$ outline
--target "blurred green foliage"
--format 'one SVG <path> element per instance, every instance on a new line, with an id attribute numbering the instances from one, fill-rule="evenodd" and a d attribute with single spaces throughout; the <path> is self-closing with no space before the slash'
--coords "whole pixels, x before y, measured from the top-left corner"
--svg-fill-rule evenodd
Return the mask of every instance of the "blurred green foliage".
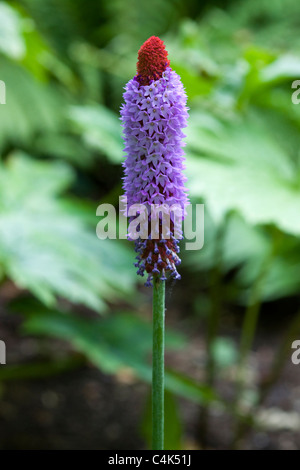
<path id="1" fill-rule="evenodd" d="M 241 2 L 204 2 L 171 0 L 146 2 L 112 0 L 108 2 L 75 0 L 23 0 L 19 2 L 0 2 L 0 79 L 6 83 L 6 105 L 0 105 L 0 284 L 12 280 L 20 290 L 28 292 L 41 303 L 32 305 L 28 299 L 24 327 L 27 333 L 63 337 L 104 372 L 115 373 L 122 367 L 130 367 L 139 378 L 150 382 L 150 369 L 145 354 L 150 348 L 150 327 L 133 314 L 120 313 L 120 304 L 131 313 L 142 297 L 133 265 L 133 248 L 130 243 L 114 240 L 99 241 L 96 237 L 96 207 L 100 201 L 117 204 L 121 189 L 122 138 L 118 115 L 124 85 L 134 75 L 138 47 L 151 35 L 160 35 L 166 42 L 172 66 L 181 76 L 189 97 L 190 117 L 187 132 L 187 174 L 191 201 L 205 203 L 205 245 L 201 251 L 184 253 L 182 269 L 185 279 L 203 286 L 191 300 L 191 313 L 207 307 L 214 334 L 208 340 L 208 350 L 217 371 L 238 362 L 238 350 L 232 340 L 218 336 L 221 303 L 250 306 L 285 298 L 300 298 L 300 107 L 291 102 L 292 81 L 300 78 L 299 0 L 249 0 Z M 181 427 L 175 412 L 174 394 L 182 395 L 199 403 L 221 402 L 213 390 L 214 381 L 202 386 L 174 371 L 169 371 L 166 382 L 169 395 L 167 408 L 173 417 L 174 449 L 181 445 Z M 115 311 L 113 316 L 90 321 L 73 314 L 75 303 L 98 312 Z M 227 285 L 218 303 L 215 298 L 221 290 L 211 286 L 211 274 L 214 284 Z M 145 423 L 144 434 L 149 437 L 149 429 Z M 144 338 L 138 344 L 134 337 Z M 181 340 L 172 345 L 179 348 Z"/>

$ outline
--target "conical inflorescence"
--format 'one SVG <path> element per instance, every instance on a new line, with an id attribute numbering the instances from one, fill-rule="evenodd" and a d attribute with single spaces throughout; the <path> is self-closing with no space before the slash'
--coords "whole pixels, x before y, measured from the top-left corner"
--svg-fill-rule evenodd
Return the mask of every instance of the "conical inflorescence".
<path id="1" fill-rule="evenodd" d="M 183 140 L 184 136 L 182 129 L 187 126 L 188 109 L 186 105 L 187 98 L 180 78 L 177 73 L 170 68 L 164 44 L 159 38 L 153 36 L 144 43 L 138 54 L 137 75 L 126 84 L 124 96 L 124 103 L 121 109 L 121 115 L 125 144 L 126 159 L 123 165 L 125 174 L 123 187 L 127 198 L 127 207 L 137 204 L 142 204 L 147 207 L 147 223 L 150 235 L 144 238 L 139 237 L 135 241 L 137 256 L 136 266 L 140 275 L 148 274 L 146 285 L 151 285 L 154 276 L 158 276 L 162 280 L 166 280 L 169 275 L 176 279 L 181 279 L 176 267 L 181 263 L 178 255 L 181 230 L 176 229 L 176 222 L 172 213 L 167 237 L 162 228 L 162 219 L 159 220 L 159 228 L 157 237 L 151 237 L 151 206 L 169 207 L 176 206 L 182 208 L 182 220 L 188 200 L 185 186 Z"/>

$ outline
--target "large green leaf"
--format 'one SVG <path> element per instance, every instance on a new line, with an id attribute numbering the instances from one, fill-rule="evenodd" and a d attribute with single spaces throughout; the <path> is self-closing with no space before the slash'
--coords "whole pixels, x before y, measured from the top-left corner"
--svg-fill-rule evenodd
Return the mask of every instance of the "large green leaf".
<path id="1" fill-rule="evenodd" d="M 81 303 L 98 310 L 105 308 L 104 300 L 109 300 L 131 294 L 136 277 L 130 251 L 116 240 L 98 240 L 95 231 L 91 232 L 87 227 L 81 211 L 71 213 L 64 206 L 64 200 L 58 194 L 68 187 L 73 177 L 72 172 L 69 167 L 61 163 L 39 163 L 19 154 L 11 157 L 6 165 L 1 164 L 0 171 L 0 264 L 6 275 L 22 288 L 28 289 L 49 306 L 55 304 L 57 295 L 74 302 Z M 95 215 L 95 229 L 97 220 Z"/>
<path id="2" fill-rule="evenodd" d="M 0 152 L 9 144 L 19 148 L 30 148 L 34 147 L 34 141 L 37 135 L 61 131 L 63 120 L 63 105 L 66 105 L 67 101 L 66 97 L 60 93 L 58 89 L 49 84 L 42 83 L 36 79 L 22 66 L 5 58 L 0 56 L 0 61 L 1 79 L 6 83 L 6 104 L 0 106 Z"/>
<path id="3" fill-rule="evenodd" d="M 101 152 L 105 155 L 114 163 L 118 163 L 122 161 L 123 153 L 123 146 L 121 134 L 121 127 L 120 122 L 116 114 L 102 106 L 98 105 L 96 106 L 74 106 L 70 108 L 70 118 L 75 130 L 79 133 L 86 145 Z"/>
<path id="4" fill-rule="evenodd" d="M 114 314 L 104 318 L 95 320 L 80 318 L 76 316 L 57 312 L 40 310 L 29 315 L 24 324 L 24 328 L 27 333 L 58 337 L 70 342 L 76 350 L 86 355 L 91 362 L 106 373 L 114 373 L 129 367 L 136 376 L 145 381 L 151 383 L 152 375 L 151 364 L 148 358 L 152 347 L 152 331 L 151 324 L 144 322 L 134 315 L 127 313 Z M 178 372 L 167 370 L 165 380 L 165 389 L 199 403 L 214 402 L 220 403 L 220 400 L 212 389 L 204 385 L 200 385 L 190 378 Z M 172 349 L 182 348 L 185 343 L 184 337 L 176 332 L 168 331 L 166 335 L 166 347 Z"/>
<path id="5" fill-rule="evenodd" d="M 260 226 L 253 226 L 248 223 L 237 213 L 231 213 L 221 227 L 222 233 L 221 240 L 218 241 L 218 232 L 220 228 L 212 219 L 207 210 L 205 218 L 205 240 L 209 240 L 200 251 L 192 252 L 186 252 L 184 256 L 184 265 L 195 271 L 205 271 L 218 265 L 224 274 L 231 272 L 231 277 L 235 283 L 234 293 L 238 301 L 246 305 L 249 299 L 248 295 L 251 289 L 272 249 L 273 227 L 265 229 Z M 261 297 L 264 301 L 274 300 L 285 296 L 298 294 L 300 287 L 300 243 L 299 238 L 279 233 L 277 235 L 280 239 L 279 245 L 268 264 L 268 269 L 262 282 Z M 227 295 L 232 295 L 231 290 L 227 288 Z M 217 248 L 216 243 L 221 243 L 221 247 Z M 221 249 L 222 254 L 220 259 L 218 254 Z"/>
<path id="6" fill-rule="evenodd" d="M 0 49 L 1 53 L 5 54 L 10 57 L 14 59 L 19 59 L 23 57 L 25 53 L 25 44 L 24 40 L 22 36 L 22 30 L 23 28 L 22 21 L 18 13 L 12 8 L 8 5 L 1 1 L 0 6 Z"/>
<path id="7" fill-rule="evenodd" d="M 288 80 L 292 81 L 300 76 L 300 61 L 298 57 L 291 55 L 282 55 L 276 60 L 261 70 L 260 77 L 261 81 L 266 84 L 275 83 Z"/>
<path id="8" fill-rule="evenodd" d="M 216 132 L 210 132 L 197 127 L 196 118 L 192 118 L 188 142 L 195 157 L 190 157 L 187 163 L 191 195 L 195 197 L 203 197 L 213 217 L 220 221 L 229 210 L 238 210 L 250 224 L 274 224 L 282 230 L 295 235 L 300 235 L 300 220 L 298 216 L 300 207 L 300 174 L 299 169 L 295 169 L 294 163 L 275 143 L 270 136 L 264 134 L 264 129 L 259 127 L 250 120 L 222 127 Z"/>
<path id="9" fill-rule="evenodd" d="M 113 314 L 101 319 L 89 319 L 81 318 L 75 315 L 41 311 L 35 315 L 29 315 L 24 327 L 26 332 L 42 334 L 58 337 L 71 342 L 78 351 L 82 352 L 97 366 L 107 373 L 115 373 L 125 367 L 131 367 L 139 376 L 151 367 L 146 359 L 147 353 L 151 350 L 152 340 L 151 324 L 140 319 L 135 315 L 128 313 Z M 167 347 L 176 348 L 184 346 L 185 342 L 184 337 L 176 333 L 168 333 L 166 341 Z"/>

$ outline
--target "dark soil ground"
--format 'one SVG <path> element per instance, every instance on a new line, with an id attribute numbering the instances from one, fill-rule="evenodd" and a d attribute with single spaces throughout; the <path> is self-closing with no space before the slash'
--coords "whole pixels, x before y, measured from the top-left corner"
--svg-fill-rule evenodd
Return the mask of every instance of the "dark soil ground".
<path id="1" fill-rule="evenodd" d="M 147 445 L 141 433 L 141 422 L 149 392 L 148 386 L 136 380 L 125 370 L 116 376 L 105 375 L 90 364 L 85 363 L 76 369 L 48 377 L 0 382 L 0 420 L 0 449 L 16 450 L 21 449 L 97 449 L 120 450 L 146 449 Z M 300 366 L 293 365 L 289 357 L 280 378 L 263 404 L 258 411 L 263 426 L 246 434 L 239 444 L 241 449 L 300 449 Z M 0 337 L 5 338 L 9 347 L 7 353 L 7 364 L 34 362 L 41 359 L 41 355 L 59 351 L 64 354 L 69 352 L 69 346 L 61 341 L 28 337 L 18 334 L 19 318 L 0 310 L 1 325 Z M 195 323 L 176 317 L 171 320 L 174 328 L 185 330 L 189 337 L 188 347 L 182 352 L 167 355 L 167 363 L 202 381 L 205 359 L 205 349 L 202 329 L 195 328 Z M 249 373 L 250 381 L 254 383 L 263 376 L 280 341 L 283 326 L 281 321 L 269 323 L 262 321 L 255 347 L 250 359 Z M 210 425 L 205 437 L 205 447 L 212 449 L 228 449 L 231 443 L 232 418 L 220 410 L 214 409 L 210 413 Z M 203 449 L 199 439 L 199 422 L 201 413 L 198 405 L 185 399 L 179 399 L 180 410 L 184 432 L 183 441 L 186 449 Z M 230 398 L 232 394 L 232 377 L 235 371 L 229 368 L 219 374 L 218 387 L 223 396 Z M 223 324 L 234 339 L 239 331 L 231 320 Z"/>

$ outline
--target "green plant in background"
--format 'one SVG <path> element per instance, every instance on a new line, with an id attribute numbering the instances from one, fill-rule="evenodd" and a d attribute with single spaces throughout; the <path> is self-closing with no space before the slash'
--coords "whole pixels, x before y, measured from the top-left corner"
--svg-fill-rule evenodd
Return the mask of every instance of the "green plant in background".
<path id="1" fill-rule="evenodd" d="M 225 293 L 231 292 L 222 286 L 222 274 L 236 269 L 234 293 L 237 301 L 248 306 L 241 335 L 238 382 L 247 363 L 247 358 L 253 342 L 259 311 L 263 301 L 297 294 L 299 290 L 299 266 L 298 262 L 299 240 L 298 214 L 300 205 L 299 180 L 299 109 L 291 103 L 291 83 L 299 74 L 298 41 L 279 45 L 284 49 L 295 49 L 290 52 L 269 49 L 260 45 L 260 35 L 251 25 L 252 15 L 247 16 L 250 1 L 243 11 L 244 30 L 239 34 L 237 24 L 240 20 L 242 6 L 236 8 L 234 22 L 223 12 L 210 13 L 202 31 L 190 23 L 182 30 L 185 41 L 185 62 L 190 55 L 190 64 L 195 66 L 195 51 L 201 42 L 206 55 L 198 66 L 204 66 L 206 86 L 202 87 L 204 94 L 201 98 L 202 110 L 191 113 L 188 141 L 190 154 L 196 157 L 188 159 L 192 197 L 203 197 L 212 220 L 207 227 L 206 240 L 213 241 L 210 248 L 207 242 L 203 251 L 190 260 L 195 269 L 212 269 L 212 296 L 208 345 L 214 345 L 219 330 L 221 308 Z M 269 27 L 275 37 L 276 19 L 279 28 L 284 28 L 279 15 L 284 3 L 278 2 L 277 18 L 264 4 L 254 6 L 256 16 L 270 14 Z M 214 382 L 214 355 L 209 353 L 208 364 L 208 380 L 211 386 Z M 217 25 L 223 36 L 216 49 L 212 47 L 220 38 L 214 32 Z M 236 401 L 243 408 L 243 401 L 240 387 Z M 195 81 L 190 81 L 197 100 Z M 294 2 L 290 2 L 291 10 L 297 8 Z M 293 19 L 288 26 L 292 32 Z M 231 65 L 226 67 L 223 61 L 228 61 Z M 264 40 L 268 28 L 264 27 Z"/>
<path id="2" fill-rule="evenodd" d="M 133 292 L 133 283 L 134 279 L 126 265 L 121 266 L 119 259 L 126 263 L 127 252 L 122 245 L 115 246 L 109 239 L 101 245 L 89 230 L 86 223 L 75 211 L 76 203 L 73 202 L 74 214 L 70 213 L 70 206 L 64 207 L 65 199 L 59 196 L 71 183 L 74 174 L 66 164 L 34 161 L 24 154 L 13 154 L 0 168 L 0 247 L 0 262 L 2 279 L 8 278 L 14 281 L 19 288 L 29 290 L 48 307 L 55 305 L 58 296 L 66 298 L 72 302 L 83 304 L 97 311 L 105 310 L 107 301 L 118 298 L 129 297 Z M 105 270 L 107 255 L 111 261 Z"/>
<path id="3" fill-rule="evenodd" d="M 184 254 L 183 270 L 191 323 L 206 323 L 207 343 L 207 386 L 173 370 L 166 370 L 166 423 L 170 423 L 177 396 L 183 396 L 208 410 L 206 420 L 209 425 L 210 409 L 218 407 L 236 419 L 234 446 L 238 445 L 250 425 L 255 424 L 256 412 L 280 375 L 291 341 L 299 332 L 299 314 L 292 317 L 264 381 L 239 374 L 238 369 L 249 370 L 249 361 L 260 313 L 264 314 L 264 303 L 299 297 L 300 281 L 300 228 L 299 224 L 300 190 L 299 143 L 300 107 L 291 103 L 291 82 L 300 78 L 298 19 L 300 6 L 298 0 L 259 1 L 227 2 L 224 9 L 208 5 L 204 14 L 200 2 L 152 2 L 145 15 L 134 0 L 131 7 L 121 1 L 101 2 L 24 0 L 15 4 L 0 2 L 0 79 L 6 83 L 7 103 L 0 106 L 0 278 L 3 291 L 11 280 L 19 289 L 16 294 L 27 292 L 21 303 L 14 301 L 14 310 L 23 313 L 25 334 L 48 335 L 66 339 L 82 356 L 50 361 L 46 365 L 49 373 L 76 367 L 86 358 L 102 370 L 114 374 L 127 365 L 139 379 L 151 383 L 151 372 L 146 353 L 151 350 L 151 326 L 132 311 L 137 298 L 145 296 L 136 283 L 129 244 L 119 241 L 97 242 L 95 210 L 99 200 L 117 204 L 121 188 L 122 141 L 118 117 L 122 88 L 134 73 L 136 49 L 151 34 L 161 35 L 167 40 L 173 68 L 181 77 L 189 98 L 190 116 L 187 140 L 187 171 L 192 202 L 205 202 L 205 244 L 202 251 Z M 0 380 L 45 375 L 44 363 L 1 367 Z M 222 328 L 227 311 L 247 311 L 239 340 L 228 338 Z M 217 391 L 219 382 L 228 380 L 238 393 L 235 403 L 225 404 Z M 110 315 L 91 321 L 74 313 L 76 303 Z M 185 444 L 185 435 L 178 436 L 183 428 L 176 418 L 173 445 L 169 428 L 166 446 L 177 448 Z M 144 351 L 133 348 L 131 330 L 145 339 Z M 149 443 L 149 415 L 147 410 L 143 429 Z M 181 338 L 170 345 L 176 349 L 185 345 Z"/>

